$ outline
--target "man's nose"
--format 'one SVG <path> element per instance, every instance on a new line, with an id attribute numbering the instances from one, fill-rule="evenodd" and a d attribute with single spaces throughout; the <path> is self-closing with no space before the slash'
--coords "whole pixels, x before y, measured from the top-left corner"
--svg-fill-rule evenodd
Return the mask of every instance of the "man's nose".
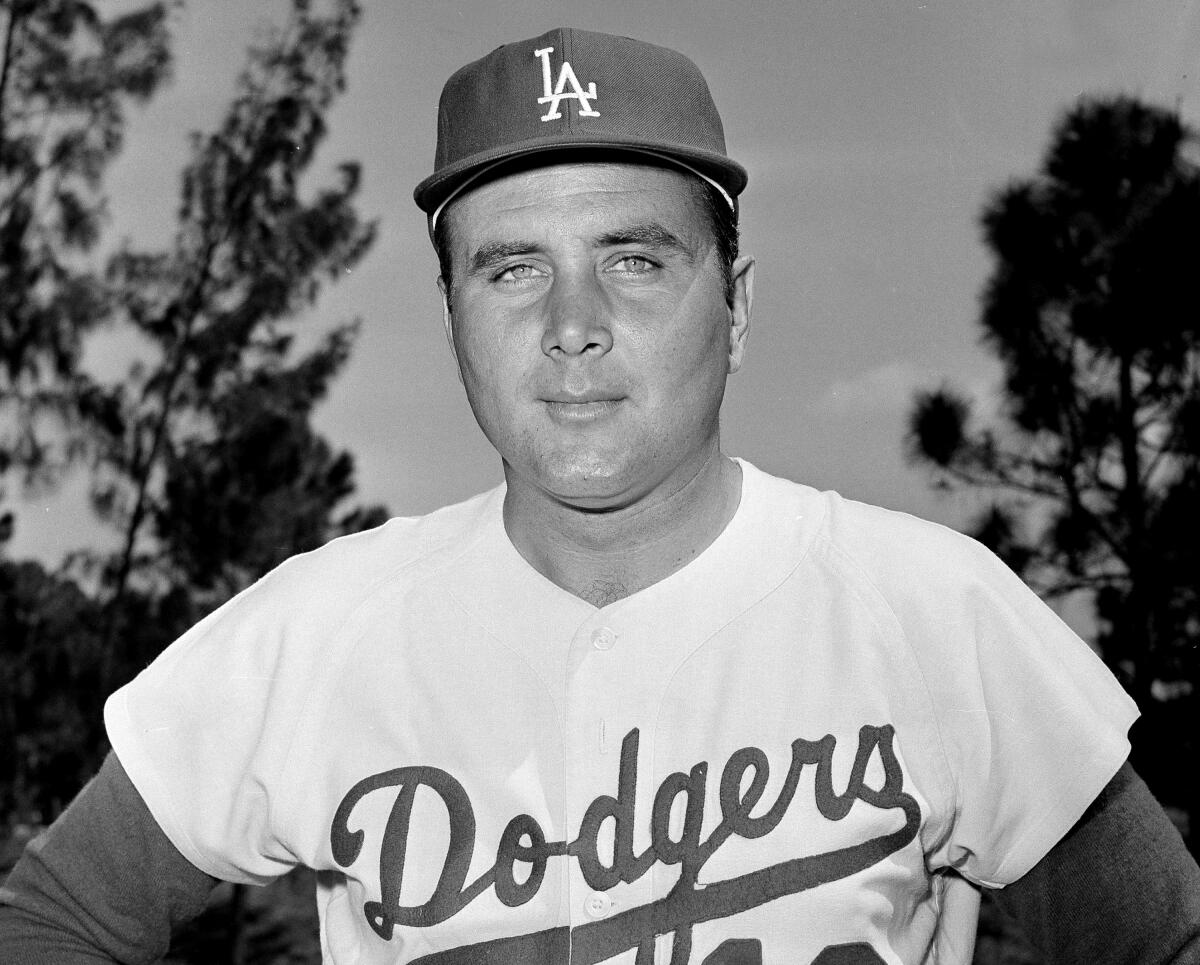
<path id="1" fill-rule="evenodd" d="M 555 278 L 546 306 L 547 316 L 542 341 L 542 351 L 551 358 L 587 354 L 604 355 L 612 348 L 612 339 L 608 299 L 593 276 L 589 272 L 573 276 L 569 273 L 561 273 Z"/>

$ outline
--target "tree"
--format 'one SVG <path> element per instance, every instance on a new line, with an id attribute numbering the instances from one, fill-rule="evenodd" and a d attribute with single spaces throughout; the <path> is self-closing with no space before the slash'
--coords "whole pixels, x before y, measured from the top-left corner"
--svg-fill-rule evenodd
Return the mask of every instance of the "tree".
<path id="1" fill-rule="evenodd" d="M 933 468 L 940 484 L 988 492 L 992 503 L 976 523 L 975 533 L 1046 596 L 1054 597 L 1081 590 L 1094 598 L 1100 652 L 1139 704 L 1145 719 L 1135 732 L 1134 760 L 1160 798 L 1191 811 L 1191 828 L 1200 830 L 1200 809 L 1184 765 L 1200 751 L 1200 561 L 1194 523 L 1200 481 L 1200 296 L 1192 274 L 1200 260 L 1200 137 L 1173 112 L 1126 97 L 1082 100 L 1062 117 L 1037 175 L 1013 182 L 994 196 L 982 215 L 984 239 L 996 262 L 982 297 L 983 340 L 1004 366 L 1004 408 L 995 425 L 975 425 L 971 402 L 947 387 L 919 395 L 910 419 L 912 459 Z"/>
<path id="2" fill-rule="evenodd" d="M 136 330 L 145 342 L 126 379 L 109 385 L 90 378 L 71 354 L 67 368 L 75 386 L 86 384 L 86 446 L 92 455 L 93 505 L 123 535 L 122 549 L 112 556 L 84 554 L 89 564 L 50 574 L 40 565 L 0 561 L 1 625 L 5 646 L 0 653 L 0 694 L 29 750 L 0 781 L 0 799 L 5 815 L 52 819 L 62 798 L 58 784 L 74 787 L 105 753 L 100 709 L 104 699 L 198 618 L 286 557 L 383 519 L 379 508 L 345 508 L 355 489 L 353 459 L 314 432 L 309 417 L 350 354 L 357 323 L 343 323 L 299 345 L 303 326 L 314 325 L 313 306 L 326 282 L 343 276 L 369 251 L 375 228 L 355 211 L 360 169 L 342 163 L 328 184 L 308 186 L 308 176 L 326 129 L 325 114 L 345 85 L 344 61 L 359 9 L 353 0 L 335 0 L 319 14 L 304 0 L 294 0 L 290 19 L 253 49 L 226 116 L 214 133 L 194 136 L 192 156 L 183 173 L 178 233 L 167 251 L 117 250 L 103 275 L 88 278 L 104 292 L 96 319 Z M 40 237 L 48 259 L 62 258 L 63 242 L 43 223 L 55 208 L 32 210 L 27 235 Z M 79 764 L 54 777 L 40 748 L 67 745 Z"/>
<path id="3" fill-rule="evenodd" d="M 41 564 L 0 562 L 0 634 L 5 656 L 0 662 L 0 728 L 10 749 L 0 757 L 0 814 L 28 821 L 57 813 L 72 797 L 89 774 L 92 762 L 85 735 L 95 727 L 84 718 L 82 708 L 92 702 L 78 699 L 95 684 L 96 652 L 96 605 L 72 581 L 49 574 Z M 45 685 L 49 679 L 57 682 L 49 693 Z"/>
<path id="4" fill-rule="evenodd" d="M 311 169 L 326 132 L 326 115 L 345 84 L 345 58 L 359 12 L 356 0 L 331 0 L 318 11 L 306 0 L 294 0 L 288 22 L 252 48 L 226 116 L 213 133 L 193 136 L 191 157 L 183 172 L 178 232 L 165 251 L 120 248 L 100 275 L 80 268 L 82 308 L 52 333 L 42 330 L 51 310 L 32 299 L 11 299 L 26 315 L 9 314 L 2 335 L 14 348 L 13 378 L 0 388 L 54 387 L 79 418 L 77 450 L 91 455 L 93 508 L 122 535 L 122 549 L 52 573 L 39 564 L 0 560 L 0 725 L 16 736 L 15 751 L 0 764 L 0 813 L 11 822 L 51 820 L 106 753 L 100 710 L 104 699 L 198 618 L 286 557 L 383 520 L 382 509 L 346 506 L 355 489 L 353 460 L 312 428 L 311 414 L 349 357 L 358 323 L 349 321 L 315 333 L 315 304 L 326 283 L 344 276 L 370 250 L 375 227 L 355 210 L 361 171 L 345 162 L 323 184 Z M 231 903 L 182 942 L 178 960 L 250 960 L 260 950 L 301 939 L 317 947 L 309 883 L 306 908 L 282 915 L 235 892 Z M 99 235 L 103 210 L 96 167 L 85 247 L 78 247 L 55 226 L 61 204 L 27 209 L 23 239 L 36 238 L 40 271 L 61 280 Z M 92 378 L 80 366 L 80 339 L 99 322 L 136 331 L 143 343 L 127 378 L 109 385 Z M 28 277 L 28 258 L 6 261 L 9 278 Z M 29 90 L 11 98 L 21 116 L 31 115 Z M 53 311 L 64 312 L 73 304 L 65 288 Z M 62 0 L 54 9 L 91 10 Z"/>
<path id="5" fill-rule="evenodd" d="M 340 514 L 336 509 L 354 493 L 354 462 L 349 453 L 336 451 L 309 426 L 310 410 L 350 351 L 348 332 L 337 329 L 323 350 L 278 373 L 254 369 L 238 373 L 238 381 L 213 400 L 211 408 L 212 432 L 184 437 L 168 457 L 161 500 L 155 509 L 153 528 L 174 575 L 198 594 L 224 600 L 293 553 L 317 547 L 337 533 L 355 531 L 383 521 L 381 510 L 357 508 Z"/>
<path id="6" fill-rule="evenodd" d="M 361 177 L 357 163 L 342 163 L 332 184 L 305 193 L 304 181 L 326 132 L 325 114 L 345 85 L 345 57 L 359 10 L 355 0 L 336 0 L 327 14 L 315 13 L 306 0 L 294 0 L 290 22 L 252 50 L 227 114 L 214 134 L 193 137 L 192 156 L 184 172 L 178 231 L 172 248 L 163 252 L 120 251 L 110 263 L 107 279 L 119 319 L 137 329 L 153 352 L 153 362 L 139 362 L 124 382 L 107 388 L 102 408 L 111 414 L 95 477 L 94 506 L 122 532 L 123 549 L 104 565 L 105 606 L 102 685 L 116 685 L 124 676 L 119 644 L 130 629 L 124 605 L 140 593 L 159 594 L 184 580 L 201 610 L 221 601 L 288 555 L 314 547 L 344 529 L 376 520 L 379 511 L 336 518 L 335 507 L 353 491 L 353 463 L 311 432 L 307 419 L 349 354 L 356 323 L 338 325 L 305 354 L 297 352 L 295 324 L 315 302 L 325 282 L 344 276 L 366 253 L 374 239 L 374 224 L 361 220 L 354 207 Z"/>
<path id="7" fill-rule="evenodd" d="M 68 427 L 91 414 L 95 393 L 78 368 L 83 337 L 107 316 L 107 289 L 85 258 L 99 239 L 105 210 L 100 178 L 122 146 L 126 104 L 150 98 L 167 75 L 170 63 L 165 6 L 156 2 L 104 20 L 94 4 L 77 0 L 0 0 L 0 327 L 0 414 L 11 419 L 9 431 L 0 435 L 0 477 L 12 466 L 44 475 L 67 458 L 73 446 L 52 455 L 49 441 L 37 430 L 47 416 Z M 5 512 L 0 519 L 0 543 L 12 527 L 12 515 Z"/>

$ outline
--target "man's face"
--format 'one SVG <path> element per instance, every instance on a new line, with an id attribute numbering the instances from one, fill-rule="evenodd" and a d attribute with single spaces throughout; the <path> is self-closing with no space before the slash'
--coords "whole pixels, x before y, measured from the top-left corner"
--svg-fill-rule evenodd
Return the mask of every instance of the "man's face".
<path id="1" fill-rule="evenodd" d="M 669 169 L 637 164 L 571 163 L 519 172 L 482 185 L 453 203 L 447 213 L 453 256 L 453 290 L 448 301 L 447 328 L 472 409 L 483 431 L 505 461 L 509 485 L 531 486 L 563 502 L 589 509 L 616 509 L 683 488 L 718 451 L 718 416 L 727 375 L 740 365 L 748 323 L 751 261 L 743 257 L 735 266 L 733 308 L 726 303 L 723 277 L 702 199 L 690 176 Z"/>

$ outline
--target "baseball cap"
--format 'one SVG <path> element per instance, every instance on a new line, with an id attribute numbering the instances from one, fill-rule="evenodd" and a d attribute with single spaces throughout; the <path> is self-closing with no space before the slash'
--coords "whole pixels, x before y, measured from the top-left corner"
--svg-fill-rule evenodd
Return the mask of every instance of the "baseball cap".
<path id="1" fill-rule="evenodd" d="M 702 74 L 691 60 L 676 51 L 630 38 L 560 26 L 532 39 L 506 44 L 455 72 L 444 86 L 439 103 L 437 143 L 433 173 L 418 184 L 413 195 L 418 206 L 430 216 L 430 230 L 443 206 L 490 170 L 518 158 L 588 149 L 628 151 L 682 167 L 717 187 L 731 205 L 749 180 L 745 169 L 727 156 L 722 122 Z"/>

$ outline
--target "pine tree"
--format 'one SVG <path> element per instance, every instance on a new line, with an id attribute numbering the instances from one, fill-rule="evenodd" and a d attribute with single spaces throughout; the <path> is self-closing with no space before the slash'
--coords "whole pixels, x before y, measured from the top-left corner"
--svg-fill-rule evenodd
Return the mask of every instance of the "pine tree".
<path id="1" fill-rule="evenodd" d="M 1095 602 L 1101 654 L 1138 702 L 1145 719 L 1135 730 L 1134 762 L 1161 799 L 1191 812 L 1193 829 L 1200 828 L 1200 808 L 1185 766 L 1200 750 L 1200 562 L 1194 518 L 1200 487 L 1200 293 L 1192 283 L 1200 255 L 1200 137 L 1173 112 L 1125 97 L 1081 100 L 1055 129 L 1040 172 L 1001 189 L 986 207 L 981 224 L 996 265 L 982 297 L 983 342 L 1004 368 L 1004 409 L 996 425 L 976 425 L 970 401 L 947 388 L 921 395 L 911 417 L 912 458 L 934 469 L 940 485 L 990 493 L 991 503 L 974 532 L 1048 597 L 1086 590 Z"/>

